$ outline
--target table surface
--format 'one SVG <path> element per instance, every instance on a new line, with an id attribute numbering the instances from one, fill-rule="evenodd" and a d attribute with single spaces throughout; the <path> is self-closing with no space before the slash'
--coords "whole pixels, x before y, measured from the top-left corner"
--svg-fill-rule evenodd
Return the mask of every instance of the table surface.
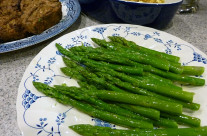
<path id="1" fill-rule="evenodd" d="M 103 24 L 91 18 L 90 18 L 83 14 L 81 14 L 77 21 L 69 28 L 67 30 L 51 39 L 48 40 L 36 45 L 26 48 L 8 53 L 0 54 L 0 135 L 5 136 L 21 136 L 21 133 L 19 129 L 17 124 L 16 105 L 16 100 L 18 91 L 18 87 L 24 72 L 32 59 L 46 46 L 51 42 L 61 36 L 72 31 L 82 28 L 99 24 Z M 194 14 L 177 14 L 174 18 L 170 26 L 163 31 L 167 32 L 180 38 L 190 43 L 202 51 L 207 54 L 207 13 L 207 0 L 203 0 L 199 3 L 200 8 L 198 12 Z"/>

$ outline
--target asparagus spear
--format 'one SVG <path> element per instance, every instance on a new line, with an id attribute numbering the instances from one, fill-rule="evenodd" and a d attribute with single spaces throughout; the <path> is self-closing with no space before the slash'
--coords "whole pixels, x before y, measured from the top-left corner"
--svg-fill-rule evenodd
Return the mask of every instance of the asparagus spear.
<path id="1" fill-rule="evenodd" d="M 160 120 L 152 120 L 154 125 L 157 126 L 159 126 L 169 128 L 175 128 L 177 127 L 177 123 L 175 122 L 171 122 L 173 121 L 168 119 L 162 118 L 158 119 Z M 96 90 L 96 87 L 92 85 L 88 85 L 87 83 L 83 82 L 77 82 L 79 83 L 81 87 L 86 88 L 90 90 Z M 130 109 L 130 111 L 134 112 L 139 114 L 150 118 L 153 118 L 151 117 L 155 115 L 148 115 L 150 114 L 147 114 L 151 112 L 146 112 L 146 110 L 144 111 L 143 109 L 142 112 L 143 113 L 145 114 L 141 114 L 141 112 L 138 112 L 136 109 L 136 112 L 134 110 Z"/>
<path id="2" fill-rule="evenodd" d="M 98 62 L 91 60 L 87 59 L 86 61 L 86 58 L 83 63 L 86 64 L 87 66 L 87 63 L 84 63 L 84 62 L 88 62 L 93 63 L 97 65 L 106 67 L 111 68 L 115 70 L 123 72 L 129 74 L 129 73 L 132 74 L 136 74 L 141 75 L 142 73 L 144 74 L 143 78 L 141 77 L 139 77 L 143 80 L 154 80 L 157 82 L 155 83 L 160 83 L 160 81 L 166 83 L 163 85 L 165 85 L 172 89 L 172 88 L 180 90 L 182 90 L 182 88 L 177 86 L 176 86 L 170 82 L 170 80 L 165 79 L 152 74 L 148 73 L 147 72 L 143 73 L 143 69 L 141 68 L 136 67 L 136 68 L 118 65 L 115 65 L 103 62 Z M 74 62 L 64 57 L 63 56 L 63 60 L 66 65 L 66 66 L 73 67 L 73 65 L 76 65 L 71 63 L 75 63 Z M 161 84 L 163 84 L 162 82 Z"/>
<path id="3" fill-rule="evenodd" d="M 177 62 L 173 62 L 169 61 L 170 62 L 169 71 L 170 71 L 174 73 L 180 74 L 195 75 L 202 75 L 204 71 L 204 67 L 192 66 L 181 66 L 181 64 Z M 133 49 L 134 48 L 128 48 L 130 47 L 122 46 L 124 45 L 117 42 L 106 42 L 105 40 L 101 40 L 96 38 L 92 38 L 93 41 L 99 45 L 108 49 L 108 50 L 115 51 L 123 52 L 128 53 L 139 53 L 143 55 L 146 55 L 146 54 L 142 52 L 138 52 Z M 153 57 L 163 60 L 163 58 L 158 57 L 160 56 L 155 56 Z M 150 55 L 151 55 L 152 58 L 153 56 L 153 55 L 151 54 L 147 54 Z"/>
<path id="4" fill-rule="evenodd" d="M 63 86 L 59 85 L 55 85 L 55 89 L 56 89 L 62 93 L 62 94 L 69 95 L 69 96 L 79 100 L 82 100 L 94 105 L 98 109 L 114 113 L 120 115 L 136 119 L 140 120 L 147 121 L 154 124 L 156 126 L 168 128 L 177 128 L 178 126 L 176 122 L 168 119 L 160 118 L 159 115 L 160 112 L 156 110 L 148 108 L 140 107 L 141 112 L 135 112 L 138 113 L 142 113 L 142 115 L 148 115 L 149 118 L 143 117 L 138 114 L 135 114 L 135 113 L 128 110 L 123 109 L 118 106 L 113 104 L 109 104 L 104 102 L 100 100 L 90 96 L 87 94 L 89 90 L 78 88 Z M 90 88 L 91 90 L 91 86 L 86 88 Z M 93 87 L 92 89 L 94 89 Z"/>
<path id="5" fill-rule="evenodd" d="M 192 102 L 194 93 L 184 91 L 172 90 L 168 90 L 170 89 L 164 86 L 158 85 L 148 82 L 144 82 L 129 76 L 123 73 L 119 73 L 110 69 L 103 67 L 100 68 L 98 65 L 90 64 L 90 68 L 91 66 L 94 70 L 105 73 L 110 73 L 112 76 L 120 78 L 122 80 L 133 84 L 134 86 L 147 89 L 150 91 L 153 91 L 160 94 L 181 100 L 188 102 Z M 89 65 L 89 63 L 87 62 L 88 64 L 86 65 Z"/>
<path id="6" fill-rule="evenodd" d="M 61 71 L 66 75 L 70 77 L 72 77 L 77 80 L 82 81 L 84 81 L 80 79 L 80 77 L 88 80 L 88 82 L 93 82 L 101 88 L 105 88 L 110 90 L 120 92 L 124 92 L 123 90 L 111 84 L 106 81 L 105 80 L 104 78 L 100 78 L 95 75 L 95 74 L 87 72 L 87 70 L 83 70 L 77 69 L 79 68 L 73 69 L 68 67 L 65 67 L 61 68 Z"/>
<path id="7" fill-rule="evenodd" d="M 123 82 L 118 79 L 106 74 L 104 76 L 103 72 L 101 75 L 111 81 L 110 82 L 128 90 L 131 92 L 136 93 L 143 95 L 151 96 L 156 97 L 160 99 L 161 99 L 174 102 L 179 103 L 183 105 L 183 107 L 189 108 L 193 110 L 198 110 L 200 106 L 199 104 L 193 103 L 187 103 L 177 100 L 173 99 L 153 93 L 146 90 L 137 88 L 126 82 Z M 76 70 L 80 68 L 82 71 L 86 69 L 78 65 L 74 62 L 70 60 L 66 59 L 68 58 L 63 58 L 64 61 L 66 65 L 71 67 L 75 67 L 75 69 L 74 70 L 67 68 L 62 68 L 61 70 L 65 72 L 62 72 L 69 76 L 71 76 L 72 74 L 73 77 L 82 76 L 79 71 Z M 123 90 L 119 89 L 116 87 L 107 83 L 102 83 L 102 87 L 103 85 L 107 85 L 110 90 L 116 90 L 114 91 L 124 92 Z M 101 83 L 94 80 L 93 81 L 93 82 L 97 83 Z M 86 76 L 86 78 L 88 77 L 90 76 Z M 78 80 L 80 81 L 79 78 Z M 75 79 L 77 79 L 76 77 Z"/>
<path id="8" fill-rule="evenodd" d="M 153 50 L 140 46 L 135 43 L 131 41 L 127 41 L 125 38 L 117 36 L 109 36 L 108 38 L 113 41 L 119 42 L 120 43 L 124 45 L 125 46 L 130 47 L 139 51 L 139 52 L 143 52 L 149 54 L 161 57 L 162 58 L 166 59 L 173 62 L 177 62 L 181 59 L 179 57 L 171 55 L 169 55 L 165 53 L 160 52 Z"/>
<path id="9" fill-rule="evenodd" d="M 126 66 L 118 65 L 114 64 L 110 64 L 105 62 L 98 62 L 91 60 L 87 59 L 83 59 L 82 63 L 83 61 L 83 63 L 87 61 L 93 61 L 91 62 L 101 66 L 105 66 L 109 68 L 113 69 L 120 72 L 131 74 L 138 75 L 142 75 L 143 71 L 143 68 L 138 67 L 134 68 L 136 67 Z M 70 63 L 74 63 L 72 61 L 64 57 L 63 56 L 63 60 L 66 65 L 70 67 L 74 67 L 70 65 L 75 65 Z"/>
<path id="10" fill-rule="evenodd" d="M 200 119 L 186 115 L 182 114 L 178 115 L 172 115 L 165 113 L 161 113 L 161 117 L 168 119 L 174 120 L 180 124 L 188 125 L 194 127 L 200 127 L 200 121 L 201 123 Z M 116 104 L 119 105 L 121 107 L 125 108 L 132 111 L 136 113 L 145 112 L 146 115 L 146 113 L 145 108 L 138 106 L 126 104 Z"/>
<path id="11" fill-rule="evenodd" d="M 116 129 L 112 129 L 108 127 L 93 126 L 88 124 L 81 124 L 77 125 L 69 126 L 69 128 L 80 134 L 84 136 L 89 136 L 84 134 L 90 134 L 90 136 L 205 136 L 207 135 L 207 127 L 193 128 L 176 128 L 158 129 L 136 129 L 128 130 Z"/>
<path id="12" fill-rule="evenodd" d="M 162 83 L 166 84 L 170 84 L 174 85 L 172 81 L 168 79 L 161 77 L 157 75 L 153 74 L 149 72 L 143 72 L 143 77 L 146 77 L 157 80 Z M 179 88 L 182 90 L 182 87 Z"/>
<path id="13" fill-rule="evenodd" d="M 107 111 L 121 115 L 134 118 L 137 119 L 144 120 L 148 121 L 149 119 L 146 118 L 133 113 L 133 112 L 124 109 L 119 106 L 113 104 L 109 104 L 103 101 L 96 98 L 92 97 L 86 93 L 90 90 L 82 89 L 84 88 L 79 88 L 79 90 L 75 89 L 74 89 L 70 87 L 59 85 L 55 85 L 54 87 L 63 94 L 70 95 L 70 97 L 72 97 L 79 100 L 85 101 L 91 104 L 96 105 L 96 107 L 101 109 Z M 146 108 L 148 109 L 141 108 L 144 109 L 144 110 L 142 115 L 146 115 L 146 113 L 150 114 L 152 116 L 148 116 L 151 118 L 157 120 L 160 118 L 160 111 L 154 109 Z"/>
<path id="14" fill-rule="evenodd" d="M 106 121 L 123 126 L 133 128 L 153 128 L 153 124 L 145 121 L 129 118 L 127 118 L 123 116 L 111 113 L 101 110 L 99 110 L 95 108 L 88 104 L 78 101 L 67 96 L 63 94 L 62 94 L 55 89 L 45 84 L 36 82 L 33 82 L 34 87 L 39 91 L 50 97 L 54 98 L 59 102 L 66 105 L 70 105 L 83 112 L 89 115 Z"/>
<path id="15" fill-rule="evenodd" d="M 151 65 L 145 65 L 138 63 L 136 63 L 125 58 L 122 58 L 114 56 L 104 55 L 99 55 L 91 54 L 87 56 L 91 59 L 99 60 L 108 62 L 121 64 L 134 66 L 137 67 L 142 67 L 145 72 L 150 72 L 152 73 L 168 79 L 170 79 L 174 81 L 177 81 L 182 83 L 189 84 L 197 86 L 201 86 L 205 85 L 205 80 L 203 79 L 196 78 L 183 75 L 176 74 L 171 72 L 166 72 L 155 68 L 150 66 Z"/>
<path id="16" fill-rule="evenodd" d="M 125 93 L 110 91 L 99 91 L 97 92 L 91 92 L 91 94 L 89 95 L 95 96 L 101 99 L 113 101 L 125 103 L 137 105 L 147 107 L 152 108 L 168 113 L 177 115 L 182 113 L 182 105 L 175 103 L 170 102 L 155 98 L 155 97 L 144 96 L 130 93 Z"/>
<path id="17" fill-rule="evenodd" d="M 95 39 L 97 38 L 92 38 L 92 40 L 100 46 L 104 47 L 111 50 L 125 53 L 129 54 L 132 53 L 133 53 L 135 57 L 136 54 L 138 54 L 144 57 L 144 56 L 147 57 L 157 60 L 157 59 L 162 62 L 166 62 L 168 63 L 169 71 L 173 72 L 174 73 L 181 74 L 183 72 L 183 68 L 180 63 L 176 62 L 173 62 L 169 61 L 166 59 L 161 58 L 161 57 L 150 54 L 149 53 L 141 52 L 134 50 L 134 48 L 127 47 L 120 43 L 116 42 L 106 42 L 105 40 Z"/>
<path id="18" fill-rule="evenodd" d="M 162 117 L 174 120 L 180 124 L 188 125 L 194 127 L 200 127 L 201 120 L 197 118 L 182 114 L 180 115 L 170 115 L 165 113 L 161 113 L 161 115 Z"/>
<path id="19" fill-rule="evenodd" d="M 193 75 L 197 75 L 198 76 L 203 74 L 205 70 L 205 68 L 204 67 L 194 66 L 183 66 L 183 73 L 181 74 Z"/>
<path id="20" fill-rule="evenodd" d="M 84 73 L 88 75 L 86 76 L 90 76 L 90 74 L 87 74 L 87 72 Z M 84 71 L 79 71 L 82 73 Z M 149 104 L 148 107 L 150 107 Z M 152 105 L 151 104 L 151 106 L 152 106 Z"/>
<path id="21" fill-rule="evenodd" d="M 153 92 L 147 91 L 149 90 L 139 88 L 134 86 L 131 84 L 127 82 L 124 82 L 117 78 L 110 76 L 112 75 L 101 73 L 97 73 L 95 74 L 99 75 L 103 77 L 103 76 L 112 83 L 123 89 L 132 93 L 148 96 L 156 97 L 156 98 L 164 100 L 173 102 L 178 103 L 182 105 L 184 106 L 182 107 L 188 108 L 192 110 L 199 110 L 200 106 L 200 104 L 194 103 L 188 103 L 178 100 L 174 99 L 164 96 L 158 94 Z"/>
<path id="22" fill-rule="evenodd" d="M 157 110 L 149 108 L 141 107 L 143 106 L 137 106 L 128 104 L 118 103 L 114 103 L 117 105 L 128 110 L 130 110 L 143 116 L 153 119 L 158 120 L 160 117 L 160 112 Z"/>
<path id="23" fill-rule="evenodd" d="M 145 72 L 144 71 L 143 76 L 132 75 L 128 75 L 130 76 L 137 79 L 142 81 L 144 82 L 148 82 L 163 86 L 167 86 L 166 87 L 171 89 L 172 90 L 182 91 L 183 90 L 182 87 L 180 87 L 172 83 L 169 83 L 164 80 L 163 81 L 161 77 L 155 77 L 154 74 L 150 74 L 146 76 Z"/>
<path id="24" fill-rule="evenodd" d="M 186 115 L 181 114 L 181 115 L 174 116 L 167 114 L 166 118 L 172 119 L 178 121 L 180 122 L 178 123 L 187 124 L 192 126 L 196 126 L 198 127 L 200 123 L 200 120 L 196 118 L 190 117 Z M 120 106 L 128 109 L 139 114 L 147 117 L 148 116 L 146 115 L 152 116 L 149 111 L 149 115 L 148 112 L 146 112 L 145 108 L 143 109 L 139 107 L 131 105 L 121 104 L 117 104 Z M 160 124 L 152 123 L 158 126 L 164 126 L 173 127 L 172 123 L 167 120 L 165 120 L 162 118 L 160 118 L 159 122 L 156 122 Z M 185 105 L 190 105 L 190 107 L 194 107 L 198 107 L 198 108 L 196 108 L 198 111 L 199 107 L 199 105 L 200 104 L 194 104 L 186 103 L 178 101 L 174 101 L 184 105 L 185 108 L 187 106 Z M 158 98 L 166 100 L 171 101 L 170 98 L 165 97 L 161 96 L 158 95 Z M 140 93 L 146 95 L 143 89 L 142 89 L 139 91 L 144 93 Z M 157 94 L 156 94 L 151 93 L 153 94 L 150 96 L 155 96 L 156 98 Z M 126 86 L 124 87 L 128 86 L 128 85 L 121 83 L 121 85 Z M 86 85 L 83 86 L 86 88 L 91 88 Z M 132 90 L 134 90 L 137 88 L 132 87 Z M 113 79 L 115 83 L 116 81 L 117 83 L 117 80 Z M 195 108 L 192 108 L 193 109 L 195 110 Z M 164 114 L 163 117 L 165 117 Z M 125 105 L 127 106 L 122 106 Z M 196 106 L 191 106 L 194 105 Z M 145 114 L 142 114 L 143 113 Z"/>
<path id="25" fill-rule="evenodd" d="M 115 52 L 100 48 L 94 48 L 90 47 L 78 46 L 79 47 L 74 47 L 70 49 L 72 52 L 77 51 L 75 52 L 83 55 L 87 55 L 89 53 L 87 52 L 93 53 L 105 55 L 111 55 L 123 57 L 140 63 L 152 65 L 154 67 L 168 71 L 169 69 L 170 63 L 168 61 L 149 56 L 150 55 L 143 55 L 139 53 L 133 53 L 129 52 L 127 53 L 122 51 L 118 52 Z M 83 52 L 79 52 L 78 50 L 85 51 Z"/>
<path id="26" fill-rule="evenodd" d="M 170 79 L 174 81 L 178 81 L 182 83 L 190 84 L 192 85 L 201 86 L 205 85 L 205 80 L 203 79 L 196 78 L 183 75 L 176 74 L 171 72 L 166 72 L 155 68 L 150 66 L 151 65 L 145 65 L 138 63 L 135 62 L 125 58 L 119 57 L 112 55 L 103 55 L 91 54 L 86 57 L 89 57 L 91 59 L 99 60 L 108 62 L 121 64 L 125 65 L 136 66 L 134 67 L 139 67 L 143 68 L 145 72 L 150 72 L 154 74 L 158 75 L 162 77 Z M 83 57 L 77 56 L 75 57 L 71 54 L 73 53 L 66 50 L 60 46 L 56 45 L 58 49 L 61 53 L 61 50 L 63 54 L 77 61 L 84 61 L 81 59 L 86 59 Z"/>
<path id="27" fill-rule="evenodd" d="M 105 70 L 105 72 L 108 71 L 110 71 L 110 75 L 111 74 L 118 76 L 118 77 L 131 82 L 137 85 L 138 83 L 142 88 L 143 86 L 148 89 L 154 90 L 152 89 L 158 89 L 153 91 L 159 91 L 159 93 L 161 93 L 165 95 L 169 95 L 175 98 L 176 98 L 190 102 L 192 102 L 193 97 L 193 93 L 186 92 L 182 91 L 174 91 L 166 89 L 163 86 L 163 89 L 162 86 L 156 87 L 156 84 L 155 87 L 151 86 L 153 87 L 149 86 L 149 83 L 144 83 L 148 86 L 145 86 L 144 85 L 140 83 L 140 81 L 130 77 L 121 73 L 118 73 L 109 69 Z M 84 63 L 88 65 L 94 66 L 94 64 L 89 64 L 89 62 Z M 99 68 L 99 70 L 103 71 L 104 70 L 103 68 Z M 95 66 L 96 70 L 98 67 L 99 66 Z M 152 85 L 154 85 L 153 83 Z M 163 90 L 161 90 L 162 88 Z"/>
<path id="28" fill-rule="evenodd" d="M 138 74 L 138 75 L 142 74 L 143 69 L 141 68 L 136 67 L 136 68 L 124 66 L 116 65 L 111 64 L 103 62 L 98 62 L 91 60 L 86 60 L 83 62 L 87 61 L 93 63 L 97 64 L 95 65 L 105 66 L 113 69 L 119 71 L 129 74 L 128 73 L 134 74 Z M 180 90 L 182 90 L 182 88 L 180 87 L 178 87 L 168 82 L 171 80 L 164 79 L 155 75 L 148 73 L 145 72 L 145 74 L 146 78 L 144 76 L 144 79 L 148 79 L 148 80 L 151 79 L 149 80 L 155 79 L 160 81 L 160 80 L 164 82 L 165 81 L 168 83 L 165 85 L 171 85 L 168 87 L 172 88 L 176 88 Z M 70 65 L 71 65 L 72 61 L 66 58 L 63 58 L 63 60 L 67 66 Z M 159 83 L 158 81 L 157 83 Z"/>
<path id="29" fill-rule="evenodd" d="M 92 73 L 87 71 L 86 68 L 81 66 L 75 62 L 68 59 L 64 57 L 63 56 L 63 60 L 67 67 L 61 68 L 61 71 L 66 75 L 75 79 L 79 81 L 86 81 L 87 78 L 89 82 L 95 82 L 99 87 L 100 88 L 106 88 L 110 90 L 121 92 L 123 92 L 125 91 L 107 82 L 102 78 L 98 78 L 95 74 Z M 85 75 L 85 77 L 82 75 L 81 74 L 79 71 L 84 71 Z"/>

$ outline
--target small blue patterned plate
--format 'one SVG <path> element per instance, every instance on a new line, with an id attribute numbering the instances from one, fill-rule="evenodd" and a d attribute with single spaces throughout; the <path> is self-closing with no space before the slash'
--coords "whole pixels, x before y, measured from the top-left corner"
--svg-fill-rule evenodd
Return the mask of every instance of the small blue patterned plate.
<path id="1" fill-rule="evenodd" d="M 15 41 L 0 44 L 0 53 L 3 53 L 12 51 L 16 50 L 30 46 L 34 45 L 41 42 L 53 37 L 54 36 L 60 33 L 66 29 L 70 26 L 76 21 L 80 14 L 81 9 L 78 0 L 60 0 L 60 1 L 62 5 L 62 10 L 63 16 L 61 21 L 57 24 L 50 28 L 46 30 L 42 33 L 38 35 L 33 35 L 33 36 L 22 39 Z"/>
<path id="2" fill-rule="evenodd" d="M 60 68 L 65 66 L 62 60 L 61 55 L 57 50 L 54 43 L 59 43 L 65 48 L 69 48 L 80 45 L 89 46 L 95 46 L 91 40 L 92 37 L 99 38 L 107 38 L 107 36 L 121 36 L 133 41 L 142 46 L 181 57 L 181 63 L 185 65 L 204 66 L 207 70 L 207 56 L 195 47 L 184 41 L 174 36 L 158 30 L 142 26 L 125 24 L 106 24 L 102 25 L 94 26 L 78 30 L 67 34 L 59 38 L 51 43 L 40 52 L 31 62 L 25 72 L 19 86 L 16 106 L 17 110 L 17 119 L 19 127 L 23 135 L 28 136 L 44 136 L 48 135 L 55 136 L 79 136 L 77 134 L 68 128 L 68 126 L 78 124 L 90 124 L 100 126 L 105 126 L 113 128 L 117 128 L 120 127 L 89 116 L 78 111 L 74 108 L 69 106 L 65 106 L 37 91 L 32 85 L 32 81 L 38 81 L 52 86 L 57 84 L 59 85 L 64 83 L 70 86 L 78 86 L 77 82 L 69 77 L 65 76 L 60 70 Z M 194 102 L 201 103 L 201 110 L 191 113 L 187 112 L 185 113 L 199 118 L 202 120 L 201 125 L 207 125 L 207 98 L 206 100 L 207 92 L 207 87 L 206 85 L 202 87 L 195 87 L 185 86 L 183 90 L 195 92 L 195 97 Z M 207 80 L 206 71 L 201 77 Z"/>

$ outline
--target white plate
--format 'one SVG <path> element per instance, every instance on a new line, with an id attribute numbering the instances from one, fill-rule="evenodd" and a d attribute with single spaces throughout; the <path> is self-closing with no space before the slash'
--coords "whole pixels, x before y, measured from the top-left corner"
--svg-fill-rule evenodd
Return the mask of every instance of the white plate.
<path id="1" fill-rule="evenodd" d="M 94 26 L 75 31 L 65 35 L 54 41 L 42 50 L 31 62 L 26 70 L 19 86 L 17 100 L 17 118 L 19 127 L 23 135 L 28 136 L 39 135 L 37 136 L 56 135 L 64 136 L 68 135 L 73 136 L 78 135 L 68 128 L 68 126 L 78 124 L 90 124 L 94 125 L 115 127 L 117 127 L 106 122 L 93 118 L 74 109 L 69 106 L 64 106 L 60 104 L 53 99 L 46 97 L 35 89 L 32 84 L 33 81 L 43 82 L 50 85 L 60 84 L 65 83 L 71 86 L 73 85 L 77 86 L 76 80 L 73 80 L 61 73 L 60 68 L 65 66 L 61 58 L 60 54 L 55 47 L 55 43 L 60 43 L 63 47 L 68 48 L 83 44 L 86 46 L 93 46 L 93 42 L 89 39 L 93 37 L 98 38 L 107 38 L 107 36 L 116 35 L 122 36 L 129 40 L 133 40 L 140 45 L 145 47 L 175 55 L 181 57 L 182 64 L 187 65 L 204 66 L 207 70 L 207 56 L 196 48 L 188 43 L 176 37 L 161 31 L 141 26 L 124 24 L 108 24 L 104 25 Z M 191 91 L 196 93 L 194 101 L 201 104 L 200 110 L 192 113 L 187 113 L 187 114 L 198 117 L 202 120 L 202 125 L 207 125 L 207 98 L 206 100 L 207 92 L 207 87 L 206 85 L 202 87 L 184 87 L 184 90 Z M 201 77 L 206 79 L 206 73 Z"/>
<path id="2" fill-rule="evenodd" d="M 53 37 L 58 34 L 62 32 L 72 25 L 77 19 L 79 17 L 81 9 L 78 0 L 58 0 L 61 2 L 62 8 L 62 16 L 63 16 L 59 23 L 46 30 L 40 34 L 38 35 L 34 35 L 29 37 L 14 41 L 0 44 L 0 53 L 3 53 L 12 51 L 20 49 L 31 46 L 46 40 Z"/>

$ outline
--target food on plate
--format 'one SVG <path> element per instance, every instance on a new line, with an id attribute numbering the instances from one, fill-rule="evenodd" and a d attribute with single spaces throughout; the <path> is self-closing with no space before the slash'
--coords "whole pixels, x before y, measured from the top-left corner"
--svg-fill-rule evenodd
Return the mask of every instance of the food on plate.
<path id="1" fill-rule="evenodd" d="M 152 3 L 164 3 L 166 1 L 164 0 L 126 0 L 129 1 L 139 2 Z"/>
<path id="2" fill-rule="evenodd" d="M 106 127 L 94 126 L 86 124 L 78 124 L 80 125 L 75 125 L 68 127 L 70 128 L 81 135 L 86 136 L 124 136 L 206 136 L 207 134 L 207 127 L 193 128 L 181 128 L 177 129 L 175 128 L 165 129 L 161 129 L 143 130 L 133 129 L 129 130 L 113 129 Z"/>
<path id="3" fill-rule="evenodd" d="M 21 17 L 23 27 L 26 28 L 27 31 L 33 34 L 39 34 L 45 30 L 56 24 L 60 21 L 62 17 L 61 4 L 58 0 L 33 0 L 35 1 L 27 0 L 22 0 L 21 4 L 21 8 L 23 13 Z"/>
<path id="4" fill-rule="evenodd" d="M 62 17 L 61 4 L 58 0 L 35 0 L 31 1 L 27 0 L 1 0 L 0 3 L 0 43 L 5 42 L 21 39 L 29 36 L 35 34 L 40 34 L 40 33 L 56 24 L 60 21 Z"/>
<path id="5" fill-rule="evenodd" d="M 21 20 L 21 16 L 22 14 L 19 8 L 20 4 L 20 1 L 18 0 L 1 0 L 0 3 L 0 43 L 6 41 L 8 41 L 20 39 L 25 37 L 29 34 L 28 33 L 24 27 L 22 25 Z"/>
<path id="6" fill-rule="evenodd" d="M 128 128 L 133 130 L 115 130 L 108 128 L 95 127 L 88 125 L 80 125 L 70 126 L 71 129 L 82 135 L 110 135 L 114 134 L 145 135 L 159 135 L 185 136 L 198 135 L 202 136 L 207 135 L 207 128 L 200 126 L 201 120 L 198 118 L 187 115 L 183 111 L 183 107 L 193 111 L 199 110 L 201 104 L 193 103 L 194 93 L 183 90 L 184 89 L 173 82 L 178 82 L 184 85 L 199 86 L 205 85 L 205 80 L 201 78 L 192 77 L 192 72 L 196 75 L 202 75 L 204 71 L 204 67 L 196 66 L 181 66 L 179 57 L 163 53 L 139 46 L 137 44 L 122 37 L 117 36 L 109 37 L 110 41 L 92 38 L 92 41 L 99 46 L 97 48 L 81 46 L 76 46 L 69 49 L 70 50 L 63 48 L 60 44 L 56 44 L 57 49 L 64 56 L 62 56 L 65 67 L 60 68 L 61 72 L 67 76 L 76 80 L 80 87 L 68 86 L 66 84 L 50 86 L 46 84 L 38 82 L 33 82 L 34 87 L 39 91 L 65 105 L 70 105 L 84 113 L 99 119 Z M 184 129 L 178 128 L 179 124 L 185 125 L 189 127 L 198 127 L 200 128 L 188 128 Z M 161 127 L 161 129 L 155 130 L 152 127 Z M 163 65 L 158 61 L 165 62 Z"/>

